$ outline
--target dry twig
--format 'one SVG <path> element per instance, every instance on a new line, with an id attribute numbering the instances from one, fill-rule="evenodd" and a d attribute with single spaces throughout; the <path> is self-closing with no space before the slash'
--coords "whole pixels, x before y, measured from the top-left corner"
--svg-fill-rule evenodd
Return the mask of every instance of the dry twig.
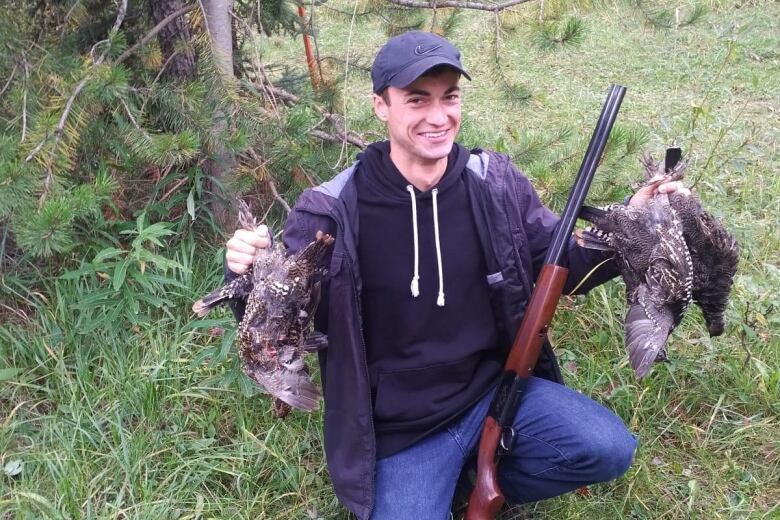
<path id="1" fill-rule="evenodd" d="M 172 13 L 163 19 L 139 40 L 118 57 L 114 62 L 116 65 L 122 62 L 129 56 L 156 36 L 161 30 L 175 19 L 184 14 L 194 9 L 195 5 L 187 5 Z"/>
<path id="2" fill-rule="evenodd" d="M 15 75 L 18 65 L 14 63 L 14 66 L 9 77 L 4 86 L 0 92 L 0 97 L 3 95 L 10 85 Z"/>
<path id="3" fill-rule="evenodd" d="M 497 4 L 468 1 L 448 0 L 437 1 L 413 0 L 386 0 L 395 5 L 412 8 L 425 8 L 429 9 L 444 8 L 451 8 L 481 10 L 495 12 L 501 11 L 513 6 L 531 1 L 532 0 L 509 0 L 505 2 Z"/>
<path id="4" fill-rule="evenodd" d="M 321 129 L 313 129 L 310 134 L 328 141 L 338 143 L 347 143 L 362 149 L 366 148 L 368 144 L 360 135 L 347 129 L 342 116 L 328 112 L 323 107 L 313 106 L 336 130 L 336 134 L 329 133 Z M 269 85 L 265 87 L 275 96 L 288 104 L 296 104 L 301 102 L 299 97 L 280 88 Z"/>

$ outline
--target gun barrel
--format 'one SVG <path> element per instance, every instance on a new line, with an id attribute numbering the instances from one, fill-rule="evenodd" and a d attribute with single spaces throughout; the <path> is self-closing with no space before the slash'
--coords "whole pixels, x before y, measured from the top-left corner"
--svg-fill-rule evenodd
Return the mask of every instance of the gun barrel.
<path id="1" fill-rule="evenodd" d="M 548 327 L 553 317 L 569 271 L 561 265 L 561 260 L 604 149 L 626 89 L 618 85 L 611 85 L 609 92 L 560 222 L 555 231 L 542 269 L 531 296 L 524 316 L 516 335 L 505 366 L 505 370 L 489 409 L 484 425 L 479 445 L 477 479 L 466 514 L 466 520 L 491 520 L 504 503 L 504 496 L 499 488 L 496 475 L 498 460 L 502 452 L 510 450 L 515 433 L 511 426 L 546 337 Z"/>
<path id="2" fill-rule="evenodd" d="M 545 264 L 560 265 L 570 237 L 605 147 L 625 94 L 626 88 L 620 85 L 612 84 L 595 128 L 560 221 L 547 252 Z"/>

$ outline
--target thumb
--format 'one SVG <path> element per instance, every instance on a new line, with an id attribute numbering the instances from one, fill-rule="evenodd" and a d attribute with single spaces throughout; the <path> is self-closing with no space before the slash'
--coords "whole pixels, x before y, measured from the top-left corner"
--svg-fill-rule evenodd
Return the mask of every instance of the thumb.
<path id="1" fill-rule="evenodd" d="M 265 225 L 261 225 L 257 227 L 255 231 L 258 236 L 265 238 L 267 238 L 269 235 L 268 227 Z"/>

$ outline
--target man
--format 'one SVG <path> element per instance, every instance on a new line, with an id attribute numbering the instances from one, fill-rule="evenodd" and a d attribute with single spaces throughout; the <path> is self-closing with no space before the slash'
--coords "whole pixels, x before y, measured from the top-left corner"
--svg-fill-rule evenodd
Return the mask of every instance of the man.
<path id="1" fill-rule="evenodd" d="M 326 265 L 328 273 L 314 327 L 329 335 L 329 347 L 319 354 L 325 401 L 325 452 L 336 495 L 359 519 L 447 519 L 461 470 L 476 451 L 481 427 L 509 346 L 539 272 L 557 217 L 541 204 L 531 184 L 504 155 L 480 150 L 470 151 L 455 143 L 461 120 L 460 76 L 468 77 L 456 48 L 443 38 L 416 30 L 390 39 L 378 53 L 372 68 L 374 114 L 385 123 L 390 140 L 370 145 L 356 163 L 330 181 L 302 193 L 285 226 L 284 243 L 292 252 L 301 249 L 320 229 L 337 237 Z M 631 464 L 636 442 L 617 415 L 564 385 L 549 344 L 542 354 L 515 422 L 518 440 L 499 466 L 501 487 L 511 504 L 540 500 L 620 476 Z M 227 276 L 245 271 L 257 249 L 269 246 L 268 230 L 262 226 L 254 233 L 239 229 L 227 244 Z M 565 291 L 573 289 L 604 258 L 601 253 L 583 250 L 572 241 L 568 254 L 569 277 Z M 614 262 L 606 262 L 578 287 L 581 293 L 617 274 Z M 648 187 L 634 195 L 631 204 L 642 204 L 654 194 Z M 675 182 L 660 187 L 664 192 L 681 189 Z"/>

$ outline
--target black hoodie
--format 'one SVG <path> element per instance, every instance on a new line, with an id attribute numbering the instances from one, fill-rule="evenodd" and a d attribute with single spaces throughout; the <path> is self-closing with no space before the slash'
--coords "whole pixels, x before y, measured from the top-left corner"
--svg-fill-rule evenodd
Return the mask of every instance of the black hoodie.
<path id="1" fill-rule="evenodd" d="M 444 175 L 437 185 L 422 193 L 404 178 L 389 157 L 390 142 L 372 144 L 361 156 L 356 182 L 359 214 L 358 257 L 363 282 L 362 303 L 363 327 L 373 399 L 378 458 L 386 457 L 401 450 L 457 417 L 479 399 L 498 379 L 502 366 L 495 321 L 490 304 L 485 261 L 478 239 L 463 178 L 470 151 L 457 144 L 453 146 Z M 417 221 L 418 291 L 411 288 L 415 272 L 415 239 L 414 212 L 410 190 L 414 193 Z M 438 218 L 440 256 L 437 252 L 434 212 Z M 437 212 L 432 207 L 436 191 Z"/>

